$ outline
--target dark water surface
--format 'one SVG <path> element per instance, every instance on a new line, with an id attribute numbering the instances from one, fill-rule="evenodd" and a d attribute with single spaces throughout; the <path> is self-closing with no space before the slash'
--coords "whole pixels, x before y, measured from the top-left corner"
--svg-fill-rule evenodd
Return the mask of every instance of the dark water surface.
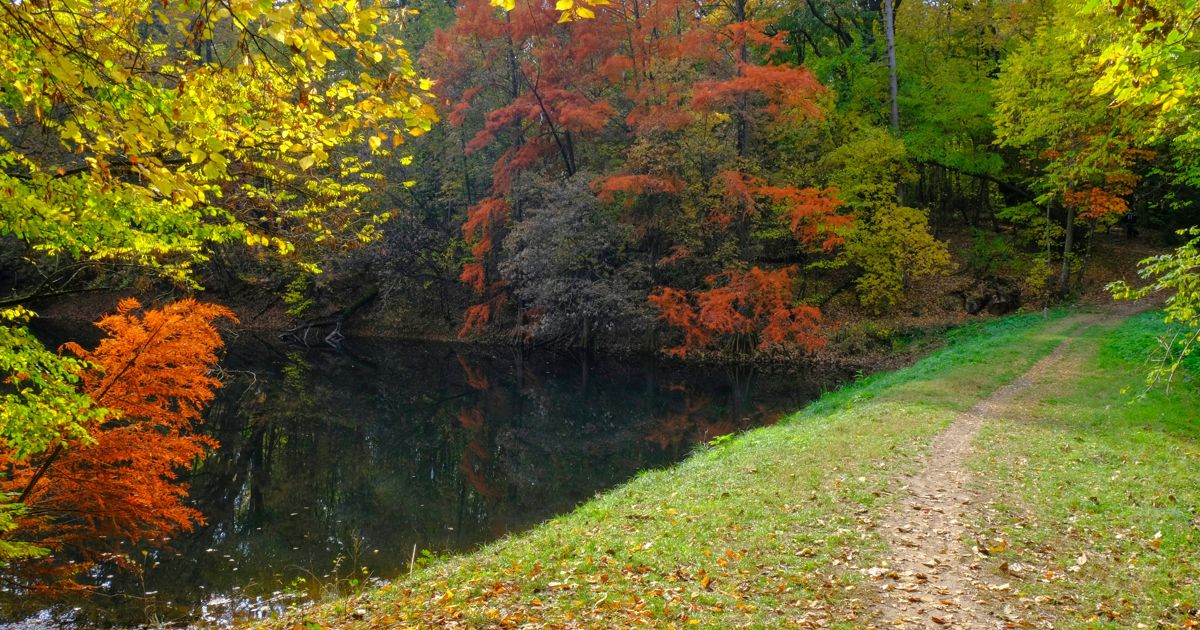
<path id="1" fill-rule="evenodd" d="M 297 350 L 245 334 L 231 344 L 223 364 L 227 384 L 208 412 L 206 427 L 222 445 L 191 475 L 191 499 L 207 518 L 206 524 L 145 555 L 141 574 L 101 569 L 94 577 L 98 592 L 88 597 L 45 599 L 0 594 L 0 619 L 15 627 L 100 627 L 150 624 L 219 625 L 266 615 L 302 601 L 344 591 L 364 581 L 406 574 L 415 547 L 418 556 L 466 551 L 559 514 L 644 470 L 676 463 L 705 440 L 773 422 L 837 383 L 830 375 L 752 376 L 732 370 L 690 370 L 649 360 L 611 359 L 559 353 L 520 354 L 516 351 L 377 339 L 348 340 L 344 352 Z"/>

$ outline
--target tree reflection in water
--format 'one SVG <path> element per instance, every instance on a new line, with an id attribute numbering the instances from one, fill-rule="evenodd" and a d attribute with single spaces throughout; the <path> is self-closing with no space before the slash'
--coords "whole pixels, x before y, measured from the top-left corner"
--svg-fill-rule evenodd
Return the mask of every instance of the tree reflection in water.
<path id="1" fill-rule="evenodd" d="M 51 600 L 12 595 L 0 603 L 0 620 L 39 617 L 53 625 L 103 626 L 206 619 L 219 624 L 237 617 L 253 617 L 369 576 L 386 578 L 405 573 L 413 548 L 441 553 L 463 551 L 561 513 L 645 469 L 665 466 L 684 458 L 699 442 L 774 421 L 835 383 L 827 375 L 756 376 L 732 371 L 683 369 L 650 361 L 618 360 L 568 354 L 533 354 L 391 340 L 351 340 L 343 353 L 295 351 L 245 337 L 232 345 L 224 362 L 228 384 L 208 412 L 207 428 L 222 445 L 192 476 L 192 499 L 208 519 L 194 534 L 147 553 L 141 576 L 107 570 L 97 573 L 98 596 Z"/>

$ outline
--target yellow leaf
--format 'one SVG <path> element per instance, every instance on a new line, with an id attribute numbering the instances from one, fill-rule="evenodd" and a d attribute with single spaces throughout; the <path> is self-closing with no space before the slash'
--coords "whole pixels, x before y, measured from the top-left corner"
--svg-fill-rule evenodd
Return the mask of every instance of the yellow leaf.
<path id="1" fill-rule="evenodd" d="M 374 135 L 368 138 L 368 142 L 372 150 L 378 150 L 382 143 L 382 139 L 379 135 Z"/>
<path id="2" fill-rule="evenodd" d="M 574 5 L 574 0 L 557 0 L 555 7 L 556 10 L 561 11 L 566 11 L 571 9 Z"/>

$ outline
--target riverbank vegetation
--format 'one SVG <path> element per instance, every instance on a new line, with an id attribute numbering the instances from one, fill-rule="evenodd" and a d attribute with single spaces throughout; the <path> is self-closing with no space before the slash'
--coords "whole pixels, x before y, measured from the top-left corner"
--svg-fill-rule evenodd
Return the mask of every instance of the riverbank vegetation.
<path id="1" fill-rule="evenodd" d="M 14 590 L 68 586 L 100 556 L 116 567 L 204 518 L 186 505 L 178 474 L 193 468 L 213 442 L 199 434 L 203 408 L 218 385 L 216 320 L 274 332 L 292 346 L 337 348 L 354 332 L 543 348 L 671 355 L 678 360 L 798 365 L 821 361 L 860 370 L 880 367 L 912 331 L 947 328 L 972 319 L 1101 298 L 1161 296 L 1171 335 L 1143 346 L 1159 353 L 1148 379 L 1190 394 L 1187 366 L 1200 334 L 1197 253 L 1200 77 L 1200 9 L 1187 0 L 978 0 L 964 3 L 840 0 L 761 3 L 748 0 L 480 0 L 385 2 L 189 0 L 167 6 L 147 0 L 0 2 L 0 463 L 0 563 Z M 107 336 L 99 347 L 48 348 L 30 327 L 40 312 L 99 322 Z M 854 449 L 910 448 L 938 423 L 939 393 L 915 416 Z M 746 552 L 730 546 L 722 564 L 750 571 Z M 834 561 L 831 538 L 811 541 L 812 557 Z M 857 462 L 838 493 L 871 476 Z M 967 404 L 977 385 L 964 375 L 957 404 Z M 817 594 L 817 585 L 779 584 L 783 592 Z M 608 578 L 637 583 L 639 563 Z M 725 592 L 707 610 L 738 608 Z M 733 456 L 761 437 L 713 451 Z M 825 590 L 851 586 L 832 571 Z M 88 484 L 74 483 L 81 470 L 96 471 Z M 587 562 L 615 561 L 616 548 Z M 126 433 L 148 438 L 135 448 Z"/>

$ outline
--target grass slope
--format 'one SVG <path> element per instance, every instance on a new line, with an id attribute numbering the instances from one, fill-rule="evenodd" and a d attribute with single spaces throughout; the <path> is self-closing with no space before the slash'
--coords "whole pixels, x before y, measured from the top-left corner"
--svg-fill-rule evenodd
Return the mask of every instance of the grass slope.
<path id="1" fill-rule="evenodd" d="M 1200 429 L 1200 372 L 1193 363 L 1184 381 L 1167 394 L 1156 390 L 1134 399 L 1144 388 L 1145 355 L 1163 329 L 1159 313 L 1144 313 L 1115 327 L 1090 329 L 1074 342 L 1060 368 L 1026 391 L 1007 416 L 983 428 L 974 465 L 975 478 L 991 505 L 975 519 L 979 538 L 990 548 L 1004 550 L 984 561 L 1011 580 L 1013 606 L 1028 608 L 1062 628 L 1200 627 Z"/>
<path id="2" fill-rule="evenodd" d="M 358 596 L 299 611 L 264 624 L 269 627 L 501 627 L 525 625 L 552 627 L 621 627 L 638 624 L 666 627 L 863 627 L 871 615 L 874 588 L 862 573 L 885 555 L 874 518 L 895 496 L 904 474 L 914 472 L 932 437 L 964 410 L 1019 375 L 1078 330 L 1085 317 L 1059 312 L 1046 321 L 1038 314 L 1001 319 L 952 331 L 949 346 L 907 369 L 868 378 L 826 396 L 783 422 L 701 450 L 677 467 L 650 472 L 532 530 L 420 570 L 410 578 Z M 991 501 L 974 521 L 991 571 L 1008 575 L 1014 586 L 1002 595 L 1034 616 L 1090 627 L 1102 622 L 1124 627 L 1131 620 L 1184 624 L 1196 600 L 1196 508 L 1200 501 L 1195 388 L 1167 400 L 1156 394 L 1131 407 L 1118 391 L 1120 383 L 1137 382 L 1141 351 L 1157 325 L 1149 314 L 1119 329 L 1083 329 L 1070 347 L 1069 366 L 1029 390 L 1019 412 L 984 429 L 974 466 Z"/>

